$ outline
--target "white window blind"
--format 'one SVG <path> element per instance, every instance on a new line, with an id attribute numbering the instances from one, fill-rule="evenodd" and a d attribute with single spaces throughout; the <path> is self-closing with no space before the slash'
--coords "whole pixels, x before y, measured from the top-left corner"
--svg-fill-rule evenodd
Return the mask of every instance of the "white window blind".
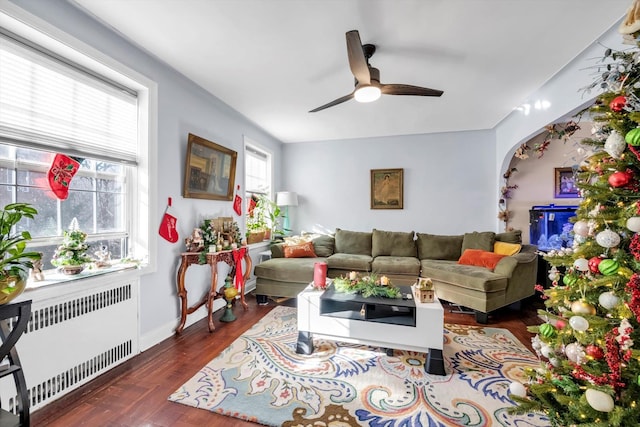
<path id="1" fill-rule="evenodd" d="M 70 155 L 89 154 L 93 157 L 118 162 L 137 163 L 137 98 L 133 93 L 108 83 L 62 61 L 56 60 L 55 56 L 44 53 L 4 34 L 0 34 L 0 141 L 11 144 L 32 147 L 51 147 Z"/>
<path id="2" fill-rule="evenodd" d="M 253 193 L 269 195 L 271 183 L 270 180 L 270 155 L 250 145 L 245 145 L 245 184 L 247 193 Z"/>

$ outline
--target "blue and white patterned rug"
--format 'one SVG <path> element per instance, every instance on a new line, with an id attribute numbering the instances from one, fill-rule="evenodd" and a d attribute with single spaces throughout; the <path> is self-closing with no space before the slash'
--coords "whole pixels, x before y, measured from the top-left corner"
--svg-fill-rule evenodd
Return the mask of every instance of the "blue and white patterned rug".
<path id="1" fill-rule="evenodd" d="M 443 426 L 548 426 L 550 422 L 541 414 L 509 415 L 506 410 L 515 404 L 509 398 L 508 387 L 512 380 L 524 382 L 524 367 L 538 367 L 539 361 L 506 329 L 446 324 L 444 334 L 445 376 L 430 375 L 424 371 L 425 353 L 396 350 L 393 356 L 387 356 L 383 349 L 315 339 L 316 349 L 312 355 L 296 355 L 297 321 L 295 308 L 277 306 L 168 398 L 172 401 L 269 426 L 373 426 L 378 427 Z"/>

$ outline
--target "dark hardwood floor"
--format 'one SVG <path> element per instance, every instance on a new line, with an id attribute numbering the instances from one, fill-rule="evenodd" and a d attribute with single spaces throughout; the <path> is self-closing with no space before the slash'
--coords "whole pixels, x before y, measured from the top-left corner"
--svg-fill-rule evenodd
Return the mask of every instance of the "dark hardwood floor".
<path id="1" fill-rule="evenodd" d="M 254 295 L 248 295 L 249 310 L 244 312 L 238 304 L 234 309 L 237 320 L 231 323 L 219 323 L 222 311 L 215 313 L 216 330 L 209 334 L 205 318 L 188 328 L 180 335 L 167 339 L 86 385 L 53 402 L 32 414 L 32 425 L 57 427 L 82 426 L 163 426 L 167 427 L 192 426 L 256 426 L 251 423 L 168 401 L 167 397 L 276 305 L 272 300 L 267 306 L 257 306 Z M 525 327 L 540 323 L 535 308 L 542 306 L 536 296 L 524 301 L 520 310 L 502 309 L 490 317 L 488 326 L 508 329 L 531 350 L 530 335 Z M 476 325 L 473 315 L 451 313 L 445 304 L 445 323 Z M 282 304 L 292 304 L 295 300 L 288 300 Z"/>

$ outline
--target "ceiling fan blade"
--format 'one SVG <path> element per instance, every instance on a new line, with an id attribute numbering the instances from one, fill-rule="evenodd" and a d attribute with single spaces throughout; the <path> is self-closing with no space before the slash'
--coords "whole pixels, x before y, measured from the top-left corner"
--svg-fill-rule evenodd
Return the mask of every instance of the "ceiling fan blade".
<path id="1" fill-rule="evenodd" d="M 371 80 L 369 69 L 359 34 L 357 30 L 351 30 L 346 33 L 346 38 L 349 64 L 352 72 L 358 83 L 366 85 L 370 84 Z"/>
<path id="2" fill-rule="evenodd" d="M 381 93 L 389 95 L 402 95 L 425 96 L 431 96 L 440 97 L 444 92 L 440 90 L 433 89 L 409 85 L 401 84 L 380 84 Z"/>
<path id="3" fill-rule="evenodd" d="M 354 93 L 352 93 L 332 101 L 326 104 L 309 111 L 311 113 L 319 111 L 345 102 L 353 98 L 354 97 Z"/>

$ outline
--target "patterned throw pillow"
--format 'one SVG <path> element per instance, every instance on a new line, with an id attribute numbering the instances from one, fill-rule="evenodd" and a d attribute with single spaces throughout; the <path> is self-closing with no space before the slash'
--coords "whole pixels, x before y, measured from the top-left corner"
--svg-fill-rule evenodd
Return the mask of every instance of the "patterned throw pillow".
<path id="1" fill-rule="evenodd" d="M 306 242 L 296 245 L 288 245 L 284 246 L 284 254 L 285 258 L 301 258 L 308 257 L 315 258 L 316 256 L 312 242 Z"/>

